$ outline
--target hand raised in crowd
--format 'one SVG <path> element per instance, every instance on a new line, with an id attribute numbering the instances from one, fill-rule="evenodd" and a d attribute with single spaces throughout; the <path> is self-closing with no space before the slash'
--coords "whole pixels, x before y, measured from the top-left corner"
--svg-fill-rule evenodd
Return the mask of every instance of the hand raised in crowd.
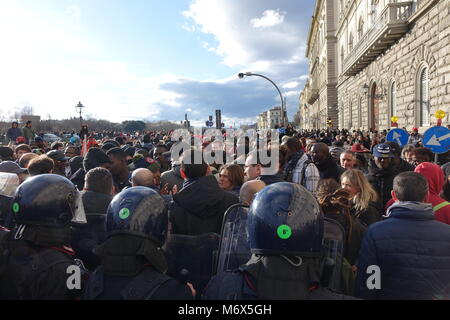
<path id="1" fill-rule="evenodd" d="M 166 183 L 160 190 L 160 194 L 163 195 L 168 195 L 169 193 L 168 187 L 168 183 Z"/>
<path id="2" fill-rule="evenodd" d="M 169 184 L 167 183 L 161 188 L 160 193 L 162 195 L 173 195 L 177 193 L 178 192 L 178 188 L 175 184 L 170 192 L 168 186 Z"/>

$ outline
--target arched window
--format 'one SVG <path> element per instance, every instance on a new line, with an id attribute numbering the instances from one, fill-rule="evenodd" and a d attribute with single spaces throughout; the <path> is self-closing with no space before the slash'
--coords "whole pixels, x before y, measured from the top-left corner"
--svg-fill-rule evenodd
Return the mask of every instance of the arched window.
<path id="1" fill-rule="evenodd" d="M 392 81 L 390 86 L 389 89 L 389 117 L 388 122 L 390 126 L 390 122 L 391 124 L 390 118 L 397 115 L 396 112 L 398 111 L 396 110 L 397 104 L 397 86 L 396 81 Z"/>
<path id="2" fill-rule="evenodd" d="M 364 32 L 364 22 L 363 17 L 360 17 L 358 25 L 358 40 L 361 40 L 363 36 Z"/>
<path id="3" fill-rule="evenodd" d="M 426 66 L 421 69 L 419 80 L 419 106 L 420 122 L 420 126 L 426 126 L 430 125 L 430 114 L 429 81 L 429 70 Z"/>
<path id="4" fill-rule="evenodd" d="M 349 38 L 349 54 L 353 49 L 353 35 L 354 34 L 350 33 Z"/>

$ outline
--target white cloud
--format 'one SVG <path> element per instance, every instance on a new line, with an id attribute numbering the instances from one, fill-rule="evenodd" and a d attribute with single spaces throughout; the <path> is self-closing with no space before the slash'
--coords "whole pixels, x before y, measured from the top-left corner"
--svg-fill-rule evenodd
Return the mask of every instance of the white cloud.
<path id="1" fill-rule="evenodd" d="M 80 101 L 86 106 L 85 114 L 118 122 L 129 119 L 163 119 L 179 121 L 184 119 L 184 113 L 188 112 L 188 117 L 201 125 L 217 107 L 222 107 L 222 115 L 228 127 L 231 122 L 246 124 L 254 122 L 257 114 L 280 103 L 277 91 L 267 81 L 253 77 L 240 80 L 236 76 L 237 70 L 230 69 L 230 76 L 202 80 L 183 77 L 169 73 L 151 77 L 136 74 L 129 63 L 114 60 L 102 55 L 101 43 L 91 41 L 87 30 L 83 29 L 83 7 L 71 6 L 59 12 L 55 12 L 45 19 L 11 1 L 2 1 L 0 5 L 0 34 L 3 44 L 0 54 L 0 85 L 2 92 L 0 103 L 0 114 L 8 114 L 13 109 L 28 104 L 45 119 L 49 115 L 53 119 L 77 116 L 75 106 Z M 298 93 L 294 84 L 303 81 L 307 68 L 304 57 L 304 42 L 307 30 L 299 21 L 304 21 L 301 14 L 310 15 L 297 1 L 279 1 L 276 5 L 284 18 L 276 28 L 255 28 L 248 22 L 255 17 L 260 17 L 260 23 L 271 14 L 264 15 L 273 5 L 274 0 L 242 1 L 216 0 L 193 0 L 188 11 L 183 13 L 189 23 L 180 26 L 187 30 L 213 35 L 215 41 L 209 37 L 199 40 L 205 50 L 212 51 L 221 56 L 224 64 L 245 71 L 260 72 L 268 76 L 288 91 L 284 94 L 287 98 L 288 111 L 296 110 L 298 103 Z"/>
<path id="2" fill-rule="evenodd" d="M 287 97 L 295 96 L 299 96 L 299 93 L 301 93 L 297 90 L 290 90 L 292 91 L 288 91 L 284 93 L 284 96 Z"/>
<path id="3" fill-rule="evenodd" d="M 195 26 L 191 25 L 183 24 L 181 27 L 185 30 L 189 32 L 195 32 L 196 30 Z"/>
<path id="4" fill-rule="evenodd" d="M 292 82 L 289 82 L 283 85 L 282 87 L 286 89 L 291 89 L 295 88 L 299 86 L 299 82 L 295 81 L 290 81 Z"/>
<path id="5" fill-rule="evenodd" d="M 275 10 L 265 10 L 261 18 L 255 18 L 250 21 L 254 28 L 263 28 L 272 27 L 280 24 L 283 23 L 286 13 L 284 12 L 280 13 L 280 12 L 277 8 L 276 12 Z"/>
<path id="6" fill-rule="evenodd" d="M 303 75 L 302 74 L 299 78 L 300 81 L 305 81 L 309 79 L 309 75 L 307 74 Z"/>
<path id="7" fill-rule="evenodd" d="M 270 77 L 278 78 L 281 82 L 292 81 L 307 70 L 306 66 L 307 62 L 305 55 L 305 46 L 310 18 L 313 8 L 314 2 L 305 4 L 305 1 L 281 1 L 269 0 L 247 1 L 212 0 L 192 0 L 189 9 L 181 14 L 200 32 L 214 37 L 216 44 L 210 44 L 208 50 L 216 52 L 221 57 L 224 64 L 228 66 L 246 71 L 263 72 Z M 276 11 L 272 8 L 276 6 Z"/>

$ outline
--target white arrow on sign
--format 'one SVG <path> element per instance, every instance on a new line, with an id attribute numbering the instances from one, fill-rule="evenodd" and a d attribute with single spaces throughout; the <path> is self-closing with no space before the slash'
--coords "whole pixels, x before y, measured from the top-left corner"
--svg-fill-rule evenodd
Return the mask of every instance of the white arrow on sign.
<path id="1" fill-rule="evenodd" d="M 430 138 L 426 144 L 426 145 L 435 146 L 441 146 L 440 141 L 446 140 L 446 139 L 450 138 L 450 133 L 448 134 L 447 134 L 438 138 L 434 135 Z"/>
<path id="2" fill-rule="evenodd" d="M 402 146 L 402 144 L 400 140 L 401 136 L 402 135 L 398 134 L 395 130 L 393 134 L 393 139 L 396 140 L 399 146 Z"/>

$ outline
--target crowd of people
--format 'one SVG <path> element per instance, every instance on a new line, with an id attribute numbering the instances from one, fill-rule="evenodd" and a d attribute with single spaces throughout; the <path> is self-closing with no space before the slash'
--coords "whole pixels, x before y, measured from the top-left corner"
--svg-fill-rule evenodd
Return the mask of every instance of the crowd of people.
<path id="1" fill-rule="evenodd" d="M 395 142 L 386 141 L 387 132 L 369 132 L 341 130 L 295 130 L 290 126 L 280 131 L 279 146 L 266 141 L 262 148 L 279 156 L 277 164 L 264 162 L 248 139 L 236 139 L 233 149 L 215 149 L 214 138 L 201 136 L 201 148 L 193 148 L 190 141 L 172 139 L 171 132 L 151 131 L 128 134 L 117 132 L 104 134 L 100 139 L 85 127 L 66 142 L 47 143 L 33 131 L 31 121 L 21 130 L 15 122 L 6 134 L 11 142 L 0 149 L 0 299 L 261 299 L 450 299 L 450 151 L 437 157 L 423 145 L 417 128 L 411 132 L 409 143 L 402 148 Z M 245 210 L 245 233 L 246 259 L 230 272 L 217 272 L 217 262 L 229 238 L 224 232 L 224 223 L 233 207 Z M 334 287 L 324 280 L 324 261 L 326 221 L 338 224 L 342 230 L 342 253 Z M 75 264 L 80 270 L 79 286 L 69 287 L 67 268 Z M 222 161 L 208 161 L 201 153 L 210 147 Z M 379 268 L 379 281 L 370 287 L 373 265 Z M 189 146 L 180 153 L 171 152 L 179 142 Z M 238 154 L 239 144 L 243 145 L 244 155 Z"/>

